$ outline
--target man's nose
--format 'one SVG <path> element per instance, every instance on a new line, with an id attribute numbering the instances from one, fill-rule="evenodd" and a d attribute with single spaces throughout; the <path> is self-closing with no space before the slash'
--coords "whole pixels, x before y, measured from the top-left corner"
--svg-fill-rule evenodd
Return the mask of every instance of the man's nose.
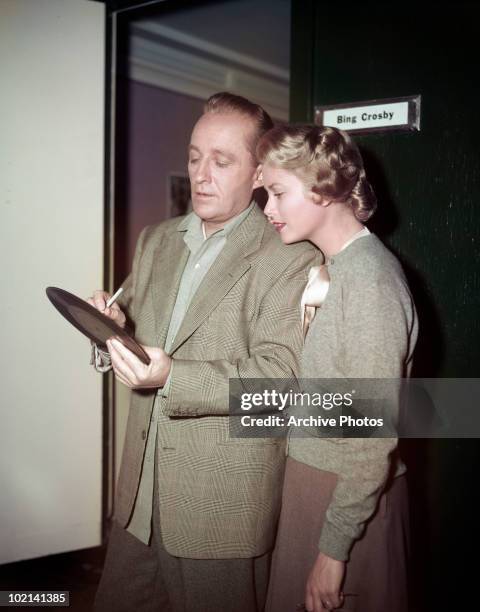
<path id="1" fill-rule="evenodd" d="M 206 182 L 210 182 L 211 176 L 209 160 L 205 159 L 199 162 L 195 176 L 195 182 L 199 183 Z"/>

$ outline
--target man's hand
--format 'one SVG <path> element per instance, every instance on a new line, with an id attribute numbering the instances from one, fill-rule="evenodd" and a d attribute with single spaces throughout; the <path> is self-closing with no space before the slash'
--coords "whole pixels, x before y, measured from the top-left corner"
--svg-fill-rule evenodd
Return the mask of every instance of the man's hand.
<path id="1" fill-rule="evenodd" d="M 113 370 L 117 379 L 129 388 L 134 389 L 156 388 L 164 386 L 170 372 L 172 359 L 160 348 L 142 346 L 152 360 L 148 366 L 143 363 L 129 350 L 118 340 L 112 338 L 107 341 L 107 347 L 111 357 Z"/>
<path id="2" fill-rule="evenodd" d="M 108 317 L 115 321 L 121 328 L 125 328 L 126 320 L 126 316 L 117 304 L 113 303 L 111 307 L 106 307 L 107 302 L 111 296 L 106 291 L 98 290 L 94 292 L 93 296 L 87 299 L 87 302 Z"/>
<path id="3" fill-rule="evenodd" d="M 306 610 L 310 612 L 323 612 L 327 610 L 333 610 L 343 605 L 343 595 L 340 591 L 345 571 L 345 563 L 332 558 L 320 552 L 311 571 L 306 584 L 305 600 Z"/>

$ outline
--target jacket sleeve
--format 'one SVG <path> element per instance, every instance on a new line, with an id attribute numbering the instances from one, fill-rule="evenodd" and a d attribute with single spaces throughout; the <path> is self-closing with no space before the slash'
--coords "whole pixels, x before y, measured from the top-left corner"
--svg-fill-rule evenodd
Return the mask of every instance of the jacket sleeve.
<path id="1" fill-rule="evenodd" d="M 202 361 L 173 359 L 168 391 L 164 408 L 164 414 L 172 416 L 229 415 L 229 379 L 268 378 L 294 378 L 298 372 L 298 359 L 302 344 L 300 316 L 300 298 L 306 282 L 306 270 L 313 262 L 316 252 L 312 249 L 299 255 L 266 291 L 262 299 L 257 317 L 250 330 L 249 356 L 235 361 L 222 360 Z"/>

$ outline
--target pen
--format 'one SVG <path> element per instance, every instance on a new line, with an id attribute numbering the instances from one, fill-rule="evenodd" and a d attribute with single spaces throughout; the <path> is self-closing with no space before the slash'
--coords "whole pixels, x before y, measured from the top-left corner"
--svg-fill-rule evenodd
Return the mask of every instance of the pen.
<path id="1" fill-rule="evenodd" d="M 123 288 L 121 286 L 114 294 L 114 295 L 110 297 L 106 304 L 106 308 L 109 308 L 117 299 L 121 294 L 123 292 Z"/>

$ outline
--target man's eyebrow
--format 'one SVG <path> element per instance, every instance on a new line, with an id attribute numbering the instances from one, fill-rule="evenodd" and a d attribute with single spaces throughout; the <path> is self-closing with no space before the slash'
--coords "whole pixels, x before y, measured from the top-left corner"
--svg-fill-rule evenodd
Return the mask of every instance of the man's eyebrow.
<path id="1" fill-rule="evenodd" d="M 237 158 L 234 153 L 226 151 L 221 149 L 216 148 L 211 150 L 211 154 L 212 153 L 217 156 L 221 156 L 226 158 L 234 162 Z M 200 149 L 196 146 L 190 143 L 189 147 L 189 151 L 194 151 L 198 153 L 198 154 L 202 154 Z"/>
<path id="2" fill-rule="evenodd" d="M 236 158 L 235 154 L 221 149 L 213 149 L 212 152 L 216 155 L 222 156 L 227 158 L 228 159 L 232 160 L 232 161 L 236 159 Z"/>
<path id="3" fill-rule="evenodd" d="M 275 188 L 279 189 L 278 188 L 282 189 L 285 187 L 282 184 L 278 183 L 271 183 L 267 188 L 271 190 L 275 189 Z"/>

